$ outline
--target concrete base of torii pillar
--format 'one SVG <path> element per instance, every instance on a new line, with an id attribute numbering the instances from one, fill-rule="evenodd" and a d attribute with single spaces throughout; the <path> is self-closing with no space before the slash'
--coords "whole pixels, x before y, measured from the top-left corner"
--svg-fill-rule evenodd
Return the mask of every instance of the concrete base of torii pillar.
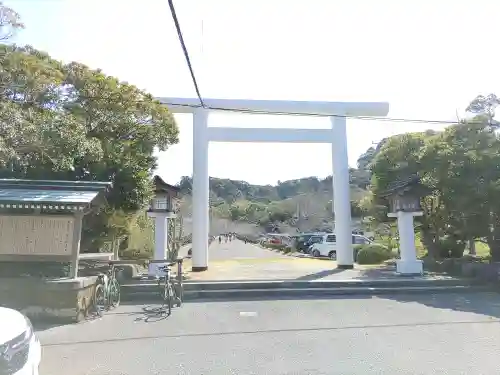
<path id="1" fill-rule="evenodd" d="M 415 243 L 414 224 L 414 216 L 423 216 L 423 212 L 409 212 L 399 211 L 396 213 L 389 213 L 387 217 L 393 217 L 397 218 L 397 222 L 399 235 L 399 239 L 400 259 L 396 261 L 396 273 L 403 275 L 419 275 L 423 274 L 423 262 L 417 258 Z"/>
<path id="2" fill-rule="evenodd" d="M 168 212 L 148 212 L 148 217 L 152 218 L 154 219 L 155 229 L 154 253 L 153 260 L 157 261 L 164 260 L 167 264 L 167 255 L 168 233 L 168 220 L 175 218 L 175 214 Z M 151 276 L 160 276 L 165 274 L 157 269 L 164 264 L 161 263 L 149 263 L 148 274 Z"/>

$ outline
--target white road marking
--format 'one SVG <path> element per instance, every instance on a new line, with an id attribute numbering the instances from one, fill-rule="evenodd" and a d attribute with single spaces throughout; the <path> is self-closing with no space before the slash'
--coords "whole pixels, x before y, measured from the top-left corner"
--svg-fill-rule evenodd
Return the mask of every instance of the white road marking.
<path id="1" fill-rule="evenodd" d="M 257 312 L 241 312 L 239 313 L 241 317 L 254 317 L 258 315 Z"/>

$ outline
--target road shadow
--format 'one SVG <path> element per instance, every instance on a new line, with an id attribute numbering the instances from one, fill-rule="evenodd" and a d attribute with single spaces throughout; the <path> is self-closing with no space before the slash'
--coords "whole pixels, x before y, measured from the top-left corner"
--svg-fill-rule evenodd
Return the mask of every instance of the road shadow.
<path id="1" fill-rule="evenodd" d="M 421 279 L 422 277 L 427 278 L 432 278 L 434 277 L 442 279 L 447 278 L 453 279 L 454 277 L 438 273 L 425 271 L 423 276 L 419 276 L 411 275 L 407 276 L 396 273 L 396 265 L 381 265 L 379 266 L 371 267 L 363 269 L 357 269 L 358 273 L 357 275 L 350 278 L 359 280 L 368 279 Z"/>
<path id="2" fill-rule="evenodd" d="M 152 302 L 151 304 L 135 304 L 139 309 L 132 311 L 120 311 L 120 309 L 114 309 L 104 313 L 103 317 L 110 316 L 134 316 L 134 322 L 152 323 L 167 319 L 171 314 L 168 313 L 166 306 L 156 303 Z M 119 305 L 123 306 L 134 305 L 132 304 L 123 302 Z M 174 307 L 172 309 L 172 313 L 178 308 Z"/>
<path id="3" fill-rule="evenodd" d="M 59 327 L 70 325 L 74 325 L 83 324 L 97 320 L 101 318 L 98 314 L 94 313 L 89 313 L 87 317 L 79 322 L 69 318 L 47 317 L 39 318 L 35 317 L 31 317 L 30 320 L 34 328 L 35 332 L 40 332 L 54 328 Z"/>
<path id="4" fill-rule="evenodd" d="M 479 292 L 475 293 L 471 292 L 469 293 L 448 293 L 426 294 L 408 294 L 382 295 L 377 298 L 392 300 L 402 303 L 415 303 L 438 309 L 453 310 L 452 311 L 473 313 L 494 318 L 500 319 L 500 294 L 496 292 Z"/>
<path id="5" fill-rule="evenodd" d="M 304 300 L 335 300 L 339 299 L 343 300 L 350 299 L 372 299 L 377 294 L 355 295 L 329 294 L 308 295 L 306 289 L 303 294 L 297 295 L 278 295 L 274 296 L 264 295 L 252 295 L 224 297 L 209 297 L 205 298 L 201 297 L 190 300 L 184 300 L 183 305 L 188 304 L 211 303 L 220 303 L 254 301 L 274 301 L 297 300 L 297 301 Z M 154 303 L 151 301 L 126 301 L 121 304 L 125 306 L 141 306 L 147 303 Z"/>
<path id="6" fill-rule="evenodd" d="M 95 313 L 90 314 L 83 320 L 79 322 L 70 319 L 52 318 L 32 318 L 31 321 L 35 332 L 40 332 L 51 329 L 71 325 L 80 325 L 90 323 L 99 320 L 108 316 L 124 315 L 129 316 L 135 316 L 134 322 L 154 323 L 166 319 L 170 316 L 167 312 L 164 306 L 156 304 L 140 305 L 136 303 L 123 303 L 122 301 L 121 305 L 136 305 L 142 307 L 136 311 L 122 312 L 119 308 L 105 311 L 102 317 Z M 174 306 L 173 311 L 176 309 Z"/>
<path id="7" fill-rule="evenodd" d="M 332 275 L 341 273 L 345 271 L 345 269 L 333 268 L 334 269 L 330 269 L 324 270 L 310 274 L 304 275 L 296 278 L 295 280 L 302 281 L 318 280 Z"/>

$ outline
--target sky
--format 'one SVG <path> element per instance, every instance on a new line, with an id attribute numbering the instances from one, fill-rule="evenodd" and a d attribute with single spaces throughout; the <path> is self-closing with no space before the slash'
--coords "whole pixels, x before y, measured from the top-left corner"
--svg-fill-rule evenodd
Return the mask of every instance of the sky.
<path id="1" fill-rule="evenodd" d="M 331 101 L 386 101 L 390 103 L 389 118 L 398 118 L 454 121 L 477 94 L 500 93 L 500 76 L 497 72 L 496 26 L 500 13 L 500 2 L 488 0 L 218 0 L 176 0 L 176 10 L 203 97 L 210 98 Z M 166 0 L 6 0 L 5 4 L 19 12 L 27 28 L 16 36 L 16 43 L 32 45 L 63 61 L 77 61 L 133 84 L 159 97 L 196 97 Z M 209 150 L 209 175 L 266 184 L 309 176 L 325 177 L 332 174 L 331 145 L 289 144 L 213 143 Z M 347 124 L 349 163 L 354 166 L 359 155 L 382 138 L 403 132 L 442 129 L 444 125 L 349 119 Z M 176 183 L 182 175 L 192 175 L 192 117 L 184 114 L 175 116 L 180 132 L 180 142 L 158 156 L 158 172 L 167 182 Z M 299 128 L 326 128 L 330 126 L 327 118 L 215 113 L 209 116 L 209 126 Z"/>

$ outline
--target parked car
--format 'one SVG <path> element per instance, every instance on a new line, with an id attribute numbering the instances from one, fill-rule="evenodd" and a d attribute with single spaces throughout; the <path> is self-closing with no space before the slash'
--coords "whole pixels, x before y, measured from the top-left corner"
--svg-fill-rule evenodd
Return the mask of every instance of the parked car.
<path id="1" fill-rule="evenodd" d="M 313 237 L 320 237 L 326 233 L 320 232 L 315 232 L 313 233 L 303 233 L 296 237 L 296 247 L 297 251 L 307 253 L 309 248 L 314 242 L 310 242 Z"/>
<path id="2" fill-rule="evenodd" d="M 311 247 L 316 243 L 324 241 L 323 240 L 323 238 L 326 233 L 324 234 L 319 234 L 311 236 L 307 243 L 308 248 L 307 249 L 305 252 L 306 254 L 310 254 Z"/>
<path id="3" fill-rule="evenodd" d="M 0 374 L 19 375 L 38 375 L 38 370 L 41 359 L 41 345 L 35 334 L 33 327 L 29 319 L 24 315 L 16 310 L 8 308 L 0 307 Z"/>
<path id="4" fill-rule="evenodd" d="M 333 234 L 326 234 L 316 238 L 316 242 L 309 247 L 309 253 L 314 257 L 328 257 L 336 261 L 336 236 Z M 373 243 L 370 239 L 365 236 L 354 234 L 352 237 L 352 244 L 369 244 Z M 356 254 L 354 254 L 354 258 L 356 258 Z"/>

